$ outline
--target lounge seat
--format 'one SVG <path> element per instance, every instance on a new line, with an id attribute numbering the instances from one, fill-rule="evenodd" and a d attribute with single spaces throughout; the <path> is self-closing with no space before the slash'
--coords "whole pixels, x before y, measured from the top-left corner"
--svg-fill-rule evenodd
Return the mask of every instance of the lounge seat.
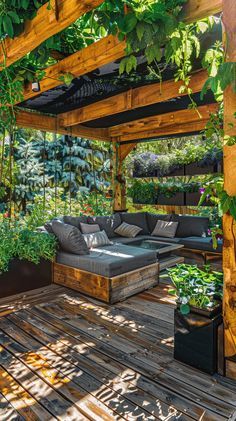
<path id="1" fill-rule="evenodd" d="M 213 246 L 211 237 L 187 237 L 181 239 L 180 243 L 184 245 L 184 247 L 191 249 L 206 251 L 218 253 L 222 253 L 222 241 L 219 243 L 217 249 L 214 249 Z"/>
<path id="2" fill-rule="evenodd" d="M 115 244 L 110 246 L 105 246 L 98 248 L 92 250 L 89 255 L 76 255 L 60 251 L 57 255 L 56 262 L 68 266 L 80 269 L 92 273 L 110 278 L 114 277 L 118 275 L 156 263 L 156 254 L 154 251 L 146 250 L 139 248 L 121 244 Z"/>

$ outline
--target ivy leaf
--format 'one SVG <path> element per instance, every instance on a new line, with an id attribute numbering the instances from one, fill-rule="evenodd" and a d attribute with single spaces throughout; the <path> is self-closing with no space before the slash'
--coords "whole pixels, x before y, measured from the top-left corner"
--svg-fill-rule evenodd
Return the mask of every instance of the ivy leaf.
<path id="1" fill-rule="evenodd" d="M 136 25 L 136 30 L 137 36 L 139 40 L 140 41 L 141 41 L 143 37 L 145 29 L 145 25 L 141 22 L 138 22 L 137 27 Z"/>
<path id="2" fill-rule="evenodd" d="M 208 29 L 208 25 L 207 23 L 203 21 L 199 21 L 198 23 L 197 21 L 196 28 L 197 26 L 197 31 L 201 33 L 205 33 Z"/>
<path id="3" fill-rule="evenodd" d="M 25 10 L 27 10 L 28 9 L 30 0 L 21 0 L 21 7 Z"/>
<path id="4" fill-rule="evenodd" d="M 13 22 L 17 24 L 20 24 L 21 20 L 20 22 L 20 17 L 18 15 L 15 11 L 10 11 L 6 14 L 8 14 L 8 17 L 9 15 L 12 21 Z"/>
<path id="5" fill-rule="evenodd" d="M 14 31 L 11 19 L 8 15 L 4 15 L 6 16 L 3 16 L 3 26 L 4 30 L 9 37 L 12 38 L 14 37 Z"/>
<path id="6" fill-rule="evenodd" d="M 128 13 L 122 20 L 119 24 L 119 28 L 120 28 L 122 32 L 126 34 L 131 32 L 135 27 L 137 23 L 137 19 L 134 13 Z"/>
<path id="7" fill-rule="evenodd" d="M 149 45 L 145 50 L 145 55 L 147 58 L 148 64 L 152 63 L 155 59 L 159 62 L 161 60 L 162 54 L 161 48 L 157 45 Z"/>

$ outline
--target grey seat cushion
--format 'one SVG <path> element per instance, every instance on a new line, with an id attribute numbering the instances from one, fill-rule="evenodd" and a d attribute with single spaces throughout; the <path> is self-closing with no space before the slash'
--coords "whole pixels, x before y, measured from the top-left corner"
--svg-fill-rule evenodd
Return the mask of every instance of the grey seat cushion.
<path id="1" fill-rule="evenodd" d="M 148 212 L 147 215 L 147 220 L 149 232 L 151 234 L 153 231 L 155 227 L 158 220 L 169 221 L 171 220 L 171 215 L 169 214 L 153 214 Z"/>
<path id="2" fill-rule="evenodd" d="M 112 238 L 117 236 L 115 232 L 114 232 L 118 227 L 121 223 L 121 218 L 119 213 L 116 213 L 116 214 L 108 216 L 93 216 L 95 217 L 88 216 L 88 223 L 91 224 L 98 224 L 100 228 L 101 231 L 105 231 L 108 237 Z"/>
<path id="3" fill-rule="evenodd" d="M 180 243 L 184 245 L 187 248 L 199 250 L 215 252 L 222 252 L 222 241 L 219 243 L 217 249 L 213 249 L 211 237 L 197 237 L 191 236 L 193 237 L 182 238 L 180 241 Z"/>
<path id="4" fill-rule="evenodd" d="M 63 219 L 64 223 L 74 226 L 79 229 L 80 229 L 80 223 L 87 223 L 88 217 L 86 215 L 82 215 L 80 216 L 64 216 Z"/>
<path id="5" fill-rule="evenodd" d="M 136 269 L 147 266 L 156 262 L 156 254 L 155 252 L 121 244 L 116 244 L 109 246 L 104 246 L 100 248 L 94 249 L 91 251 L 89 256 L 78 256 L 64 252 L 58 252 L 56 259 L 58 263 L 76 268 L 110 278 Z"/>
<path id="6" fill-rule="evenodd" d="M 182 238 L 195 236 L 193 237 L 201 237 L 205 234 L 207 234 L 207 231 L 209 227 L 209 218 L 205 217 L 192 216 L 188 215 L 172 215 L 171 220 L 179 223 L 177 228 L 176 235 L 178 237 L 182 237 Z"/>
<path id="7" fill-rule="evenodd" d="M 147 222 L 147 213 L 145 212 L 130 213 L 122 212 L 121 214 L 120 212 L 121 220 L 121 221 L 131 225 L 135 225 L 141 228 L 142 228 L 142 231 L 140 232 L 141 236 L 143 234 L 149 234 L 149 230 Z"/>

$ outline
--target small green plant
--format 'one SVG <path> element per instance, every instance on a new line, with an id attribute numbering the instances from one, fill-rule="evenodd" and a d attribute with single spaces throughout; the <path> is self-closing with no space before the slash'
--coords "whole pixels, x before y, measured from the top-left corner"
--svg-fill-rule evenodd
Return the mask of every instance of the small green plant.
<path id="1" fill-rule="evenodd" d="M 47 260 L 52 261 L 55 257 L 57 242 L 54 236 L 38 232 L 33 231 L 20 223 L 20 222 L 10 225 L 9 219 L 0 223 L 0 236 L 1 240 L 0 251 L 0 273 L 7 272 L 10 261 L 14 258 L 25 259 L 34 263 L 38 264 L 41 258 Z"/>
<path id="2" fill-rule="evenodd" d="M 170 277 L 176 289 L 170 289 L 169 293 L 173 295 L 177 295 L 177 301 L 179 304 L 181 313 L 187 315 L 191 310 L 191 306 L 203 309 L 209 309 L 213 307 L 217 304 L 217 300 L 222 299 L 223 289 L 223 273 L 219 272 L 211 271 L 209 266 L 205 266 L 203 270 L 194 265 L 181 264 L 167 270 L 168 275 L 163 275 Z"/>

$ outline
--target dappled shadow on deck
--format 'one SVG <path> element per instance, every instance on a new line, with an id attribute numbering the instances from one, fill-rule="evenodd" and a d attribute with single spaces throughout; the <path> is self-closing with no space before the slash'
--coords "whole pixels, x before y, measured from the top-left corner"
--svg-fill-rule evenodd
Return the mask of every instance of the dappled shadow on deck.
<path id="1" fill-rule="evenodd" d="M 155 420 L 188 420 L 197 419 L 218 420 L 229 419 L 236 410 L 236 388 L 233 384 L 221 383 L 216 379 L 173 360 L 173 329 L 174 301 L 168 294 L 168 286 L 164 284 L 151 290 L 130 298 L 112 307 L 69 290 L 57 286 L 48 288 L 48 298 L 46 292 L 32 303 L 25 297 L 18 305 L 15 312 L 11 312 L 4 308 L 5 315 L 0 318 L 0 419 L 30 419 L 47 420 L 56 419 L 75 420 L 84 419 L 105 420 L 120 419 Z"/>

